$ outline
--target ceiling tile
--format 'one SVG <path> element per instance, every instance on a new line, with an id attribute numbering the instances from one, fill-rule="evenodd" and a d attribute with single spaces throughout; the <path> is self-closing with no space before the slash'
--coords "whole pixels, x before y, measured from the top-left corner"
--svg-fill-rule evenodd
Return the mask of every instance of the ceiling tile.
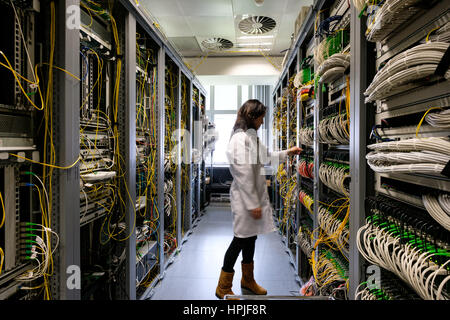
<path id="1" fill-rule="evenodd" d="M 296 15 L 297 17 L 301 9 L 301 7 L 306 6 L 310 6 L 312 5 L 314 1 L 312 0 L 288 0 L 288 3 L 286 7 L 285 13 L 289 14 L 290 13 L 296 13 Z"/>
<path id="2" fill-rule="evenodd" d="M 183 17 L 162 16 L 160 17 L 156 17 L 164 33 L 168 37 L 183 37 L 192 36 L 192 31 L 189 25 Z"/>
<path id="3" fill-rule="evenodd" d="M 224 17 L 219 16 L 215 17 L 186 17 L 186 21 L 190 26 L 194 36 L 215 37 L 221 36 L 226 38 L 235 37 L 234 21 L 233 17 Z"/>
<path id="4" fill-rule="evenodd" d="M 157 0 L 140 0 L 140 5 L 144 6 L 152 15 L 156 17 L 165 16 L 182 16 L 183 14 L 178 5 L 177 0 L 163 0 L 165 1 Z"/>
<path id="5" fill-rule="evenodd" d="M 288 0 L 265 0 L 261 7 L 256 6 L 254 0 L 233 0 L 233 6 L 234 14 L 237 15 L 247 14 L 254 15 L 277 15 L 282 14 L 286 11 L 287 7 Z"/>
<path id="6" fill-rule="evenodd" d="M 233 16 L 232 5 L 231 0 L 178 0 L 179 5 L 182 10 L 186 16 Z"/>

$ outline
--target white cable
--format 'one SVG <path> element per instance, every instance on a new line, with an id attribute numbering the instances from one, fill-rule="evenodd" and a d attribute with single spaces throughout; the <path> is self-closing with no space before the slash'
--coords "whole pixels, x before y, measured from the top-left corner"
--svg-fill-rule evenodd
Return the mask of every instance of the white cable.
<path id="1" fill-rule="evenodd" d="M 420 44 L 395 56 L 384 65 L 377 73 L 372 82 L 364 93 L 366 97 L 366 103 L 377 100 L 381 100 L 408 89 L 417 80 L 433 75 L 444 54 L 449 47 L 449 43 L 443 42 L 428 42 L 430 43 Z M 450 79 L 450 68 L 445 74 L 446 79 Z"/>
<path id="2" fill-rule="evenodd" d="M 345 182 L 350 176 L 348 170 L 342 167 L 337 167 L 329 165 L 325 163 L 321 163 L 319 169 L 319 177 L 323 184 L 324 184 L 331 189 L 349 198 L 349 190 L 345 186 Z"/>
<path id="3" fill-rule="evenodd" d="M 449 128 L 450 126 L 450 108 L 446 110 L 441 112 L 435 113 L 430 113 L 425 117 L 425 121 L 429 124 L 434 127 L 445 128 Z"/>
<path id="4" fill-rule="evenodd" d="M 376 13 L 372 23 L 367 27 L 366 34 L 367 40 L 374 42 L 381 41 L 394 31 L 399 26 L 410 19 L 414 15 L 419 12 L 419 8 L 414 6 L 422 0 L 391 0 L 385 2 L 381 8 Z"/>
<path id="5" fill-rule="evenodd" d="M 448 155 L 450 155 L 450 141 L 448 138 L 440 137 L 428 137 L 430 138 L 411 139 L 407 139 L 396 141 L 385 142 L 368 145 L 367 147 L 372 150 L 379 151 L 430 151 Z"/>
<path id="6" fill-rule="evenodd" d="M 360 252 L 369 262 L 380 266 L 394 273 L 405 282 L 409 283 L 412 287 L 422 299 L 432 300 L 437 298 L 444 299 L 441 295 L 439 289 L 443 287 L 448 278 L 441 282 L 437 289 L 435 283 L 438 275 L 449 275 L 445 268 L 449 261 L 440 266 L 435 265 L 432 260 L 434 253 L 422 252 L 409 243 L 405 245 L 400 242 L 398 237 L 369 223 L 358 229 L 357 238 L 357 247 Z"/>
<path id="7" fill-rule="evenodd" d="M 439 200 L 435 197 L 431 195 L 422 195 L 422 200 L 425 207 L 428 212 L 431 216 L 435 220 L 446 229 L 450 231 L 450 217 L 449 213 L 445 211 L 441 205 L 441 202 L 444 206 L 447 211 L 450 204 L 449 194 L 444 195 L 440 195 Z"/>
<path id="8" fill-rule="evenodd" d="M 425 151 L 421 152 L 372 152 L 366 155 L 366 159 L 373 161 L 377 161 L 387 163 L 403 164 L 418 163 L 436 163 L 446 165 L 450 160 L 450 156 L 435 152 Z"/>
<path id="9" fill-rule="evenodd" d="M 302 144 L 308 146 L 312 146 L 314 143 L 314 128 L 301 128 L 298 133 L 299 137 L 300 144 Z"/>
<path id="10" fill-rule="evenodd" d="M 320 120 L 318 129 L 319 133 L 319 142 L 327 144 L 341 144 L 345 145 L 349 144 L 349 137 L 347 131 L 347 124 L 346 115 L 342 114 L 335 116 Z"/>

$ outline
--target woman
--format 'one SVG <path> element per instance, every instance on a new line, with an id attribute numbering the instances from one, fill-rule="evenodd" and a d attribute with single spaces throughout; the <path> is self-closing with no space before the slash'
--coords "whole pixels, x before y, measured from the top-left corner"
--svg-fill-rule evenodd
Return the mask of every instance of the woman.
<path id="1" fill-rule="evenodd" d="M 233 215 L 233 224 L 234 238 L 225 254 L 224 261 L 215 295 L 222 300 L 225 295 L 234 295 L 232 288 L 232 282 L 234 274 L 234 266 L 240 252 L 242 251 L 242 272 L 241 287 L 259 295 L 264 295 L 268 292 L 256 283 L 253 276 L 253 259 L 257 235 L 271 232 L 276 230 L 272 215 L 272 208 L 268 196 L 265 173 L 261 171 L 264 164 L 271 162 L 273 167 L 275 161 L 284 162 L 287 156 L 301 153 L 301 148 L 294 147 L 284 151 L 268 153 L 266 148 L 260 144 L 256 132 L 263 123 L 266 111 L 266 107 L 258 100 L 248 100 L 238 111 L 237 117 L 227 151 L 227 155 L 230 165 L 230 171 L 233 177 L 230 193 L 231 208 Z"/>

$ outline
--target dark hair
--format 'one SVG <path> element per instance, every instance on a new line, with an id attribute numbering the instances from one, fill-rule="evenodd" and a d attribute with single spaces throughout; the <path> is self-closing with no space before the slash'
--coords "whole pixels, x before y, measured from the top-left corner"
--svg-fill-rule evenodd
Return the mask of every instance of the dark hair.
<path id="1" fill-rule="evenodd" d="M 238 130 L 246 131 L 251 128 L 256 129 L 254 125 L 254 121 L 261 116 L 265 115 L 267 109 L 259 100 L 255 99 L 250 99 L 243 104 L 238 111 L 236 121 L 233 128 L 233 134 Z"/>

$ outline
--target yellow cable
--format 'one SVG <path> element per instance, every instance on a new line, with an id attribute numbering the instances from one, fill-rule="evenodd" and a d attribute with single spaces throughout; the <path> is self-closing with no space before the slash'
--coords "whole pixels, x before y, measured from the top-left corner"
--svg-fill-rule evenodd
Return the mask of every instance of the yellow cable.
<path id="1" fill-rule="evenodd" d="M 2 209 L 2 219 L 0 223 L 0 228 L 2 228 L 4 224 L 5 220 L 6 213 L 4 203 L 3 197 L 1 191 L 0 194 L 0 198 Z M 0 269 L 1 271 L 1 267 Z"/>
<path id="2" fill-rule="evenodd" d="M 422 124 L 425 119 L 426 115 L 432 110 L 439 109 L 443 109 L 440 107 L 432 107 L 430 108 L 426 111 L 424 115 L 420 121 L 416 129 L 416 137 L 418 137 L 419 131 Z"/>
<path id="3" fill-rule="evenodd" d="M 32 101 L 27 93 L 23 87 L 16 72 L 13 68 L 5 54 L 1 51 L 0 52 L 0 53 L 4 58 L 9 66 L 7 68 L 3 63 L 2 66 L 4 66 L 12 72 L 16 80 L 16 81 L 20 88 L 26 98 L 35 109 L 39 110 L 43 110 L 44 106 L 44 105 L 41 93 L 40 94 L 39 80 L 36 73 L 36 77 L 37 79 L 36 83 L 33 83 L 21 76 L 21 78 L 26 80 L 26 81 L 31 83 L 37 86 L 41 98 L 42 106 L 40 108 Z"/>
<path id="4" fill-rule="evenodd" d="M 429 37 L 433 31 L 435 31 L 441 28 L 441 26 L 437 27 L 433 29 L 427 34 L 426 41 L 427 43 L 429 41 Z"/>
<path id="5" fill-rule="evenodd" d="M 23 157 L 16 154 L 10 153 L 9 154 L 11 155 L 18 158 L 23 159 L 30 162 L 42 165 L 43 166 L 49 167 L 51 168 L 62 169 L 64 170 L 69 169 L 75 166 L 81 159 L 80 155 L 75 162 L 68 166 L 58 166 L 50 164 L 44 163 Z"/>

